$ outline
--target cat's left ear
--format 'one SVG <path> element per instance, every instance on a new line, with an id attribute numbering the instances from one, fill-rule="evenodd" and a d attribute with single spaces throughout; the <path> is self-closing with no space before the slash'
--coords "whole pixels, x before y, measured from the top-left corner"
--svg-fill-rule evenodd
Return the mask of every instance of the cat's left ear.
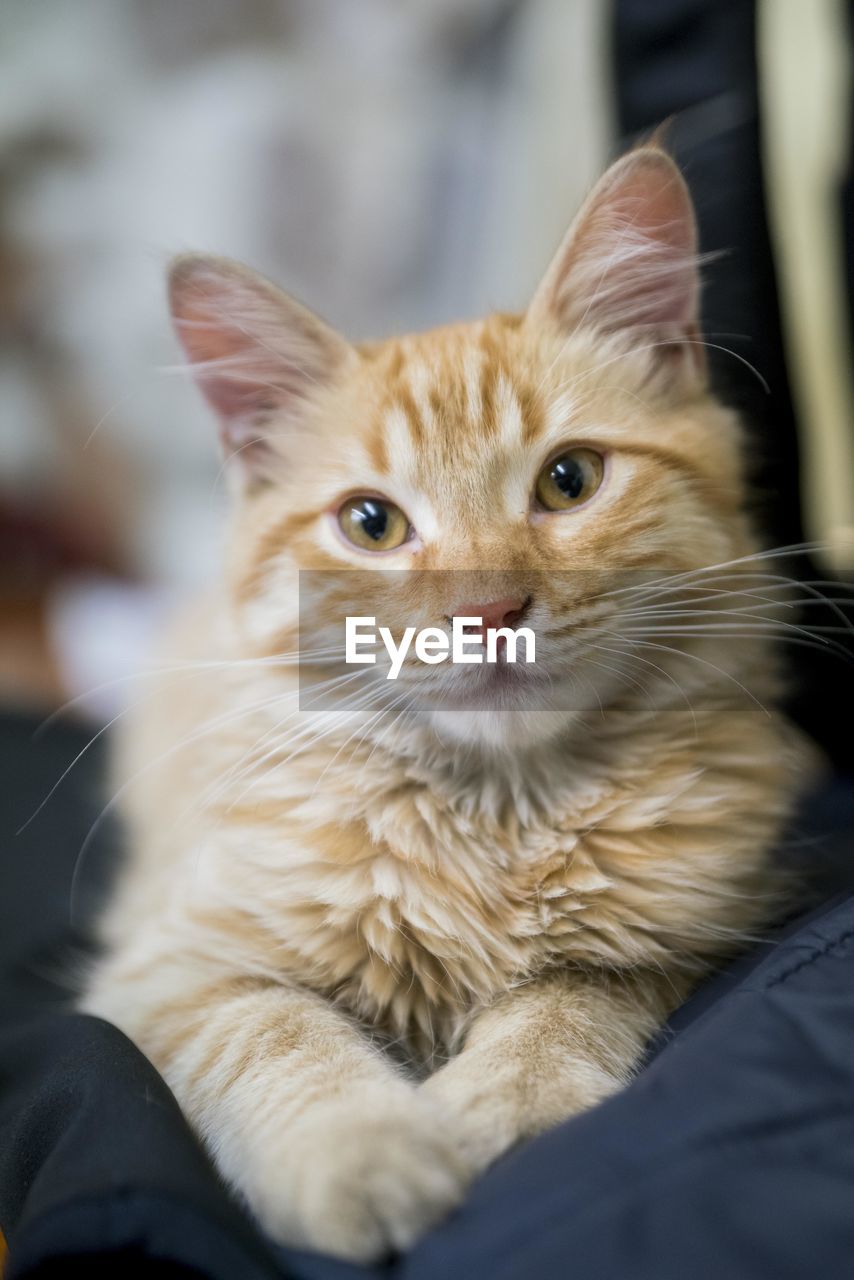
<path id="1" fill-rule="evenodd" d="M 260 275 L 239 264 L 213 256 L 192 255 L 176 259 L 168 276 L 172 319 L 196 381 L 217 418 L 223 452 L 238 459 L 243 474 L 253 480 L 263 478 L 275 456 L 278 441 L 305 416 L 314 397 L 349 365 L 358 359 L 354 348 L 317 316 Z"/>
<path id="2" fill-rule="evenodd" d="M 672 377 L 680 375 L 695 381 L 704 377 L 705 367 L 699 331 L 699 282 L 696 221 L 688 188 L 674 162 L 661 147 L 651 143 L 628 153 L 610 167 L 589 196 L 569 230 L 534 297 L 528 313 L 533 320 L 555 323 L 567 334 L 587 326 L 605 333 L 626 333 L 639 348 L 647 344 L 654 368 Z"/>

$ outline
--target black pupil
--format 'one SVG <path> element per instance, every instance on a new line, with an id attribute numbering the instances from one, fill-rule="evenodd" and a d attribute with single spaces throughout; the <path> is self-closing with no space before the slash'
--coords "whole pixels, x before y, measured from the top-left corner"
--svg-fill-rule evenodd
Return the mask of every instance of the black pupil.
<path id="1" fill-rule="evenodd" d="M 381 503 L 365 499 L 355 513 L 356 517 L 359 521 L 362 528 L 372 540 L 381 541 L 386 534 L 388 523 L 388 511 Z"/>
<path id="2" fill-rule="evenodd" d="M 565 458 L 559 460 L 554 466 L 551 473 L 551 477 L 558 488 L 568 499 L 575 499 L 580 495 L 584 486 L 584 474 L 582 466 L 575 458 Z"/>

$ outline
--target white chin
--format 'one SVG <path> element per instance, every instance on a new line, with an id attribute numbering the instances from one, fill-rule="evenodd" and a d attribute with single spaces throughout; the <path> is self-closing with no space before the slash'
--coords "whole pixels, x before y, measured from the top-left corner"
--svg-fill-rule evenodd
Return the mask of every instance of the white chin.
<path id="1" fill-rule="evenodd" d="M 433 710 L 430 714 L 432 724 L 438 737 L 444 741 L 482 746 L 501 752 L 519 752 L 555 737 L 566 730 L 573 719 L 572 713 L 566 710 L 552 710 L 542 707 L 512 709 L 495 709 Z"/>

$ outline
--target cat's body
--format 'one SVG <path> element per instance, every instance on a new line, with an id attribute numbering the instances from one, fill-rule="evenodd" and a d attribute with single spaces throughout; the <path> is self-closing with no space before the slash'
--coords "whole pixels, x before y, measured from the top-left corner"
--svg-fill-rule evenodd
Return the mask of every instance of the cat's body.
<path id="1" fill-rule="evenodd" d="M 756 592 L 756 546 L 745 513 L 737 423 L 709 397 L 694 347 L 693 229 L 683 185 L 662 152 L 646 148 L 618 164 L 594 195 L 525 318 L 498 318 L 355 351 L 300 309 L 238 269 L 198 259 L 177 267 L 174 311 L 233 448 L 273 447 L 239 507 L 223 593 L 185 626 L 167 670 L 124 740 L 131 856 L 103 925 L 106 945 L 83 1003 L 125 1029 L 162 1071 L 226 1174 L 276 1237 L 362 1258 L 403 1246 L 458 1199 L 471 1175 L 511 1144 L 603 1098 L 628 1078 L 649 1036 L 702 972 L 768 919 L 779 893 L 769 856 L 802 775 L 803 748 L 773 709 L 778 685 L 764 630 L 732 645 L 707 626 L 664 644 L 651 627 L 681 607 L 683 624 L 722 590 L 719 577 L 696 578 L 701 566 L 718 565 Z M 496 712 L 486 692 L 463 710 L 418 708 L 424 677 L 409 671 L 404 706 L 346 703 L 300 708 L 297 645 L 296 572 L 363 568 L 373 552 L 345 545 L 332 524 L 346 494 L 381 494 L 406 513 L 411 533 L 384 554 L 383 567 L 421 570 L 423 621 L 450 618 L 455 573 L 488 577 L 488 602 L 504 594 L 545 638 L 553 678 L 570 682 L 574 696 Z M 562 444 L 605 459 L 589 503 L 557 512 L 529 504 L 538 473 Z M 259 424 L 278 415 L 288 428 L 272 441 Z M 602 282 L 622 269 L 618 307 Z M 635 255 L 620 265 L 628 226 Z"/>

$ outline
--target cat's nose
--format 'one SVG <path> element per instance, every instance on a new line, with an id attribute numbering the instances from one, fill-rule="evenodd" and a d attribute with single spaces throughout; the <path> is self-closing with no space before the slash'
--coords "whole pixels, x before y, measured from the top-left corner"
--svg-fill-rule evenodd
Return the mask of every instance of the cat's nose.
<path id="1" fill-rule="evenodd" d="M 531 597 L 514 596 L 481 603 L 463 603 L 455 607 L 454 612 L 447 617 L 449 621 L 459 617 L 472 617 L 481 619 L 481 636 L 483 640 L 485 630 L 506 627 L 516 628 L 528 613 L 531 603 Z M 465 629 L 467 634 L 474 636 L 477 629 L 473 626 Z"/>

